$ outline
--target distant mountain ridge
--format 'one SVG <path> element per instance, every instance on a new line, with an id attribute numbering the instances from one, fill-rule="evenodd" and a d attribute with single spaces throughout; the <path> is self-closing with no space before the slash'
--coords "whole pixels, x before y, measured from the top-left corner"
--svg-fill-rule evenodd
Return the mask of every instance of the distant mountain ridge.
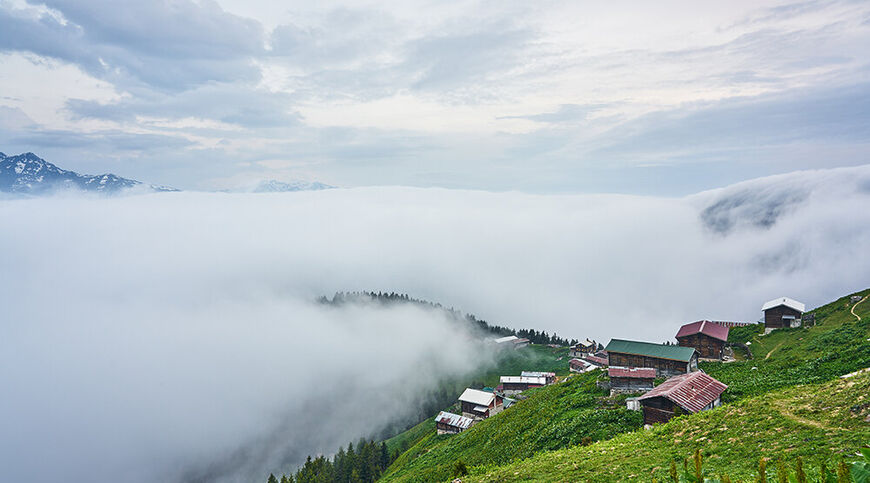
<path id="1" fill-rule="evenodd" d="M 286 182 L 275 180 L 263 180 L 254 188 L 253 192 L 258 193 L 290 192 L 301 191 L 313 191 L 337 188 L 335 186 L 329 185 L 315 181 L 311 182 L 305 181 L 296 181 Z"/>
<path id="2" fill-rule="evenodd" d="M 30 152 L 25 153 L 14 156 L 8 156 L 0 151 L 0 192 L 7 192 L 32 195 L 47 194 L 54 191 L 71 189 L 84 191 L 110 194 L 119 192 L 123 190 L 138 187 L 157 192 L 180 191 L 172 187 L 145 184 L 136 180 L 125 178 L 109 173 L 97 175 L 85 175 L 72 171 L 62 169 Z"/>

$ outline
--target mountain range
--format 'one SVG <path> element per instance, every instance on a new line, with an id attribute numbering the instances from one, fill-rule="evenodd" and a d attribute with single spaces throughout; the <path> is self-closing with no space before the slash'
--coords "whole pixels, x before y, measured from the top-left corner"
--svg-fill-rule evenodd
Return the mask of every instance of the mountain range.
<path id="1" fill-rule="evenodd" d="M 275 180 L 264 180 L 257 185 L 252 192 L 259 193 L 266 193 L 322 190 L 335 188 L 336 187 L 315 181 L 311 182 L 305 181 L 298 181 L 286 182 Z"/>
<path id="2" fill-rule="evenodd" d="M 7 192 L 32 195 L 45 194 L 59 190 L 77 190 L 101 193 L 116 193 L 126 189 L 140 187 L 146 190 L 158 192 L 175 191 L 179 190 L 170 187 L 146 184 L 136 180 L 125 178 L 109 173 L 97 175 L 86 175 L 60 168 L 30 152 L 9 157 L 0 151 L 0 192 Z"/>

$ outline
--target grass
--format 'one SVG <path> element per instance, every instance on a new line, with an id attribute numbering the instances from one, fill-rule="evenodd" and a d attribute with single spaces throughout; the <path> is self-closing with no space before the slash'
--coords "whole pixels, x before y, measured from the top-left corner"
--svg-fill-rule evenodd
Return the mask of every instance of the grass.
<path id="1" fill-rule="evenodd" d="M 759 455 L 772 458 L 802 455 L 808 464 L 817 464 L 834 454 L 842 454 L 870 441 L 870 425 L 864 422 L 870 403 L 870 374 L 845 383 L 837 376 L 870 366 L 870 303 L 861 304 L 855 312 L 863 318 L 860 323 L 849 312 L 852 307 L 847 296 L 815 310 L 817 326 L 811 328 L 781 329 L 762 336 L 758 327 L 734 328 L 730 334 L 729 341 L 749 344 L 755 358 L 731 363 L 702 363 L 701 368 L 730 386 L 722 398 L 728 404 L 719 409 L 679 418 L 648 431 L 635 431 L 640 425 L 640 413 L 601 405 L 612 402 L 593 383 L 599 372 L 576 376 L 565 383 L 528 392 L 531 398 L 457 436 L 436 436 L 433 430 L 419 438 L 387 471 L 384 481 L 443 481 L 451 479 L 453 465 L 460 460 L 472 469 L 469 481 L 595 481 L 650 480 L 651 471 L 668 467 L 674 458 L 681 460 L 699 447 L 705 452 L 705 467 L 718 471 L 728 470 L 732 478 L 749 476 L 757 466 Z M 567 373 L 567 349 L 564 355 L 554 349 L 538 346 L 526 354 L 508 354 L 495 372 L 506 374 L 527 370 L 550 370 L 562 374 Z M 497 374 L 484 375 L 489 386 L 497 382 Z M 601 442 L 584 447 L 584 436 Z M 523 368 L 533 360 L 541 366 Z M 865 296 L 870 289 L 856 294 Z"/>
<path id="2" fill-rule="evenodd" d="M 579 446 L 563 450 L 546 452 L 511 465 L 498 467 L 493 465 L 473 467 L 464 482 L 542 481 L 650 481 L 654 471 L 663 480 L 672 460 L 679 461 L 699 448 L 704 456 L 704 467 L 715 475 L 726 473 L 733 479 L 746 478 L 754 474 L 760 457 L 790 461 L 800 455 L 809 467 L 817 467 L 823 462 L 837 461 L 840 456 L 852 454 L 870 439 L 870 426 L 865 420 L 870 414 L 870 374 L 866 373 L 849 380 L 839 379 L 820 384 L 797 386 L 746 399 L 709 411 L 677 418 L 664 425 L 656 425 L 653 429 L 632 432 L 585 447 Z"/>
<path id="3" fill-rule="evenodd" d="M 620 399 L 611 400 L 605 391 L 596 386 L 600 371 L 574 376 L 564 383 L 528 391 L 529 399 L 521 401 L 502 413 L 479 423 L 459 435 L 437 435 L 433 432 L 423 438 L 392 464 L 382 481 L 442 481 L 451 477 L 454 463 L 459 460 L 468 465 L 504 464 L 528 458 L 541 451 L 557 449 L 609 438 L 642 425 L 640 413 L 626 410 Z"/>

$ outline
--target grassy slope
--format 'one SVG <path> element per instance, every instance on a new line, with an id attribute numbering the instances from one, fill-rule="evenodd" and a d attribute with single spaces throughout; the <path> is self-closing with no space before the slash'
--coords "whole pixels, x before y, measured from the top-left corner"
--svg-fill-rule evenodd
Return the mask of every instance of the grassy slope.
<path id="1" fill-rule="evenodd" d="M 870 441 L 870 424 L 863 422 L 870 412 L 870 375 L 866 373 L 849 381 L 837 380 L 810 386 L 798 386 L 743 400 L 713 410 L 679 418 L 650 430 L 635 431 L 587 447 L 578 446 L 565 450 L 547 452 L 509 466 L 498 468 L 476 468 L 474 473 L 483 473 L 462 479 L 467 482 L 535 481 L 613 481 L 634 480 L 649 481 L 653 470 L 660 472 L 659 479 L 663 478 L 672 459 L 681 460 L 700 448 L 706 456 L 705 467 L 715 475 L 726 472 L 732 477 L 747 477 L 753 473 L 760 456 L 790 460 L 800 454 L 812 469 L 833 454 L 853 453 L 861 445 Z"/>
<path id="2" fill-rule="evenodd" d="M 595 386 L 600 370 L 573 377 L 565 383 L 529 391 L 530 398 L 520 402 L 496 417 L 480 422 L 467 431 L 455 436 L 430 433 L 392 464 L 383 481 L 440 481 L 451 477 L 454 461 L 461 460 L 469 465 L 502 464 L 530 457 L 539 451 L 562 448 L 578 444 L 586 437 L 596 440 L 609 438 L 626 431 L 638 428 L 641 424 L 640 413 L 624 409 L 621 403 L 613 407 L 601 407 L 606 392 Z"/>
<path id="3" fill-rule="evenodd" d="M 569 373 L 568 364 L 568 348 L 554 348 L 538 345 L 531 345 L 520 350 L 505 350 L 500 353 L 496 362 L 495 366 L 483 368 L 477 372 L 457 381 L 444 381 L 442 385 L 446 391 L 458 397 L 467 385 L 473 385 L 479 387 L 483 385 L 493 387 L 498 385 L 500 375 L 518 375 L 523 371 L 539 371 L 554 372 L 561 377 Z M 429 418 L 386 440 L 391 456 L 395 451 L 405 452 L 426 436 L 435 432 L 434 413 Z M 458 405 L 441 409 L 459 412 Z"/>
<path id="4" fill-rule="evenodd" d="M 779 443 L 762 439 L 767 436 L 777 441 L 791 441 L 791 435 L 802 434 L 798 423 L 772 406 L 777 400 L 797 397 L 787 390 L 765 398 L 749 398 L 799 384 L 818 383 L 870 365 L 870 300 L 863 303 L 856 312 L 864 319 L 859 324 L 850 313 L 849 296 L 814 310 L 819 326 L 808 329 L 784 329 L 765 336 L 746 334 L 744 340 L 750 341 L 756 359 L 728 364 L 706 363 L 704 369 L 730 386 L 725 401 L 738 401 L 719 410 L 679 419 L 650 431 L 633 432 L 590 447 L 545 453 L 528 462 L 520 461 L 537 451 L 576 444 L 584 432 L 598 427 L 598 422 L 563 413 L 560 408 L 568 399 L 595 393 L 595 389 L 584 387 L 580 380 L 541 390 L 532 398 L 458 436 L 437 436 L 431 431 L 390 467 L 385 479 L 389 481 L 436 481 L 449 479 L 451 463 L 460 458 L 469 466 L 478 465 L 474 472 L 495 471 L 486 481 L 512 477 L 514 470 L 526 478 L 534 478 L 541 465 L 555 465 L 553 458 L 569 458 L 571 468 L 576 464 L 582 473 L 542 472 L 547 478 L 572 480 L 578 478 L 602 479 L 607 468 L 621 468 L 629 472 L 624 476 L 645 474 L 657 464 L 666 464 L 672 456 L 685 457 L 702 441 L 716 453 L 709 461 L 714 469 L 718 458 L 728 459 L 740 473 L 754 465 L 757 442 L 772 447 Z M 837 432 L 830 433 L 811 425 L 803 447 L 794 451 L 812 451 L 818 447 L 839 450 L 858 443 Z M 573 435 L 570 439 L 532 442 L 536 435 L 560 433 Z M 709 435 L 694 434 L 689 428 L 694 424 L 703 425 L 710 421 Z M 857 431 L 857 439 L 869 440 L 867 432 Z M 615 448 L 625 448 L 617 458 L 612 453 Z M 500 469 L 492 468 L 511 462 L 515 463 Z M 870 294 L 870 288 L 859 293 Z M 606 480 L 622 479 L 607 476 Z M 765 426 L 765 420 L 775 426 Z M 622 429 L 632 429 L 630 423 Z"/>

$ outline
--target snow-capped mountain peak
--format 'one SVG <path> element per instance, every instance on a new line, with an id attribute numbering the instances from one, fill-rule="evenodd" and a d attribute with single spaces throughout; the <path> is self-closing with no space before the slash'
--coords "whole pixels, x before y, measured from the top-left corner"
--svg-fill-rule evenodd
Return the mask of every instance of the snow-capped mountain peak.
<path id="1" fill-rule="evenodd" d="M 22 194 L 44 194 L 60 189 L 71 189 L 95 192 L 114 193 L 124 189 L 140 186 L 148 190 L 159 191 L 178 191 L 173 188 L 150 185 L 145 185 L 139 181 L 125 178 L 109 173 L 98 175 L 84 175 L 71 171 L 65 170 L 39 157 L 33 153 L 28 152 L 14 156 L 10 156 L 0 153 L 0 191 Z"/>

